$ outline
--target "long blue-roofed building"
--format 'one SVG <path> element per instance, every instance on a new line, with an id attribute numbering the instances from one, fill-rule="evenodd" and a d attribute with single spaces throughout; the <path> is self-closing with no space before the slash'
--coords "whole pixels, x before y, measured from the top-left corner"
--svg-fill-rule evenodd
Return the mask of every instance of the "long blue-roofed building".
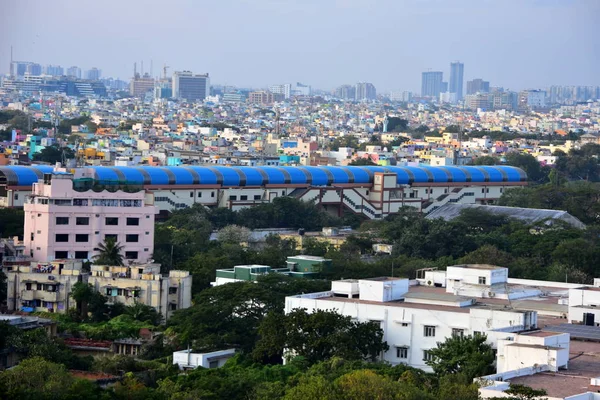
<path id="1" fill-rule="evenodd" d="M 519 168 L 508 166 L 336 166 L 277 167 L 273 166 L 248 167 L 240 166 L 141 166 L 135 167 L 112 166 L 77 167 L 75 184 L 80 185 L 80 190 L 110 190 L 113 186 L 131 190 L 146 190 L 162 213 L 193 206 L 196 202 L 209 207 L 226 207 L 234 210 L 272 201 L 278 197 L 289 196 L 318 204 L 329 211 L 340 215 L 346 212 L 353 212 L 371 218 L 381 218 L 398 211 L 402 206 L 411 206 L 427 213 L 447 203 L 494 204 L 506 189 L 526 185 L 527 175 Z M 44 174 L 52 171 L 52 166 L 2 166 L 0 170 L 0 207 L 22 207 L 33 183 L 43 179 Z"/>

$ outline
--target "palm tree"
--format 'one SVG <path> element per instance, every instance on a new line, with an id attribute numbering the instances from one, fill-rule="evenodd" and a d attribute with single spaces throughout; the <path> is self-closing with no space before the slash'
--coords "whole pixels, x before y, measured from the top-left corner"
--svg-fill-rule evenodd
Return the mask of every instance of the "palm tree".
<path id="1" fill-rule="evenodd" d="M 93 249 L 100 254 L 94 256 L 95 261 L 93 262 L 97 265 L 120 266 L 124 265 L 123 261 L 123 257 L 121 253 L 123 249 L 123 246 L 116 242 L 115 238 L 105 238 L 104 243 L 99 243 L 98 247 Z"/>

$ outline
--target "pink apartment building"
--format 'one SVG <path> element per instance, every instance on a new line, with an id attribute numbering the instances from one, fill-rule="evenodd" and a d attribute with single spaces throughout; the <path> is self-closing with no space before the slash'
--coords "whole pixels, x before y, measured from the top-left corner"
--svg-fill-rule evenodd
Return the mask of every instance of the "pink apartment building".
<path id="1" fill-rule="evenodd" d="M 55 172 L 44 174 L 44 180 L 33 184 L 32 194 L 24 206 L 25 215 L 24 236 L 25 253 L 37 261 L 43 262 L 61 259 L 90 259 L 97 253 L 93 250 L 108 237 L 114 238 L 123 248 L 122 255 L 126 261 L 141 263 L 149 262 L 153 254 L 155 205 L 153 195 L 141 190 L 133 190 L 123 191 L 124 187 L 112 184 L 113 191 L 104 190 L 89 178 L 82 176 L 76 179 L 73 174 L 55 169 Z"/>

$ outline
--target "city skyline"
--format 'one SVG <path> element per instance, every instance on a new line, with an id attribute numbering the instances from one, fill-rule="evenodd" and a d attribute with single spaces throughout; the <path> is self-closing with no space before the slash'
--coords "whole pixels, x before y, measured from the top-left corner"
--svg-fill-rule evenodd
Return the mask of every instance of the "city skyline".
<path id="1" fill-rule="evenodd" d="M 401 89 L 419 93 L 421 73 L 430 69 L 443 71 L 445 76 L 450 77 L 449 62 L 458 60 L 467 65 L 464 81 L 484 76 L 495 85 L 516 90 L 548 87 L 552 85 L 600 85 L 594 66 L 600 61 L 600 29 L 593 22 L 593 16 L 600 12 L 600 3 L 587 0 L 486 2 L 463 0 L 451 5 L 438 0 L 396 2 L 384 0 L 372 4 L 363 0 L 309 1 L 303 2 L 266 0 L 254 2 L 190 3 L 178 1 L 170 8 L 159 2 L 118 2 L 110 0 L 102 4 L 104 9 L 112 8 L 115 12 L 94 14 L 94 29 L 90 30 L 91 14 L 85 5 L 66 0 L 51 3 L 9 0 L 4 5 L 5 12 L 0 17 L 0 72 L 8 73 L 10 47 L 14 45 L 14 59 L 67 67 L 76 65 L 85 70 L 95 66 L 102 70 L 102 76 L 130 80 L 135 61 L 153 62 L 156 77 L 165 63 L 171 67 L 170 71 L 189 70 L 195 73 L 209 73 L 213 82 L 225 85 L 264 87 L 285 82 L 305 82 L 315 88 L 329 90 L 349 82 L 372 82 L 380 92 Z M 472 35 L 481 30 L 483 20 L 508 25 L 500 39 L 492 35 Z M 395 24 L 366 23 L 360 30 L 352 27 L 367 15 L 369 21 L 397 19 Z M 563 22 L 560 30 L 548 28 L 540 21 L 557 19 Z M 44 21 L 63 20 L 48 30 Z M 202 17 L 198 30 L 188 20 Z M 356 49 L 361 49 L 369 56 L 357 57 Z M 453 21 L 451 32 L 445 23 Z M 101 26 L 110 26 L 111 30 L 103 30 Z M 154 25 L 163 20 L 163 27 Z"/>

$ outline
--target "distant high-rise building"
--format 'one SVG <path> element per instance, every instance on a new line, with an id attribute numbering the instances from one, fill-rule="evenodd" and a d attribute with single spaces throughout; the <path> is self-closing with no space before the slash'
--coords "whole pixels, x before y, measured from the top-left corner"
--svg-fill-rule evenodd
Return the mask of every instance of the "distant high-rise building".
<path id="1" fill-rule="evenodd" d="M 272 85 L 269 89 L 271 93 L 281 95 L 286 99 L 290 99 L 292 91 L 292 87 L 291 84 L 281 84 L 279 85 Z"/>
<path id="2" fill-rule="evenodd" d="M 352 85 L 347 85 L 347 84 L 339 87 L 335 89 L 335 93 L 334 94 L 337 98 L 345 100 L 355 100 L 356 96 L 356 87 Z"/>
<path id="3" fill-rule="evenodd" d="M 130 81 L 129 90 L 131 95 L 135 97 L 142 97 L 149 92 L 153 91 L 155 87 L 155 80 L 147 73 L 142 76 L 138 74 Z"/>
<path id="4" fill-rule="evenodd" d="M 448 92 L 448 82 L 442 82 L 441 87 L 441 93 L 443 93 Z"/>
<path id="5" fill-rule="evenodd" d="M 412 100 L 412 93 L 408 91 L 395 91 L 390 93 L 390 100 L 392 101 L 407 102 L 411 102 Z"/>
<path id="6" fill-rule="evenodd" d="M 292 95 L 297 96 L 310 96 L 311 94 L 311 86 L 309 85 L 305 85 L 299 82 L 298 81 L 292 91 Z"/>
<path id="7" fill-rule="evenodd" d="M 449 86 L 449 93 L 456 93 L 456 101 L 461 101 L 463 98 L 463 84 L 464 68 L 464 64 L 458 61 L 451 63 L 450 77 Z"/>
<path id="8" fill-rule="evenodd" d="M 64 74 L 64 70 L 61 66 L 55 65 L 47 65 L 45 68 L 45 73 L 46 75 L 57 76 L 63 76 Z"/>
<path id="9" fill-rule="evenodd" d="M 17 61 L 13 61 L 11 64 L 13 73 L 17 76 L 23 77 L 28 71 L 29 65 L 34 64 L 30 62 Z"/>
<path id="10" fill-rule="evenodd" d="M 38 76 L 42 75 L 42 66 L 39 64 L 35 63 L 31 63 L 27 66 L 27 70 L 26 73 L 32 76 Z"/>
<path id="11" fill-rule="evenodd" d="M 527 96 L 527 106 L 533 109 L 538 109 L 546 107 L 546 92 L 542 90 L 526 90 Z"/>
<path id="12" fill-rule="evenodd" d="M 377 98 L 375 86 L 371 83 L 365 82 L 360 82 L 356 84 L 356 89 L 355 98 L 357 101 L 370 100 L 374 100 Z"/>
<path id="13" fill-rule="evenodd" d="M 437 99 L 442 91 L 443 72 L 439 71 L 429 71 L 422 73 L 422 83 L 421 96 L 426 97 L 433 97 Z"/>
<path id="14" fill-rule="evenodd" d="M 73 66 L 67 69 L 67 76 L 77 78 L 77 79 L 81 79 L 81 70 L 80 68 L 76 66 Z"/>
<path id="15" fill-rule="evenodd" d="M 173 73 L 172 84 L 173 97 L 190 101 L 203 101 L 209 94 L 209 74 L 194 74 L 189 71 L 183 71 L 181 72 L 177 71 Z"/>
<path id="16" fill-rule="evenodd" d="M 482 81 L 484 80 L 477 78 L 479 79 L 474 79 L 470 81 L 467 81 L 467 86 L 466 93 L 467 95 L 479 93 L 486 93 L 490 92 L 490 86 L 489 81 Z"/>
<path id="17" fill-rule="evenodd" d="M 272 104 L 274 99 L 273 95 L 274 94 L 268 91 L 256 91 L 254 92 L 250 92 L 248 98 L 248 102 L 252 104 L 258 104 L 265 105 Z"/>
<path id="18" fill-rule="evenodd" d="M 95 67 L 94 67 L 87 71 L 86 72 L 86 79 L 91 80 L 99 80 L 101 75 L 101 70 Z"/>

